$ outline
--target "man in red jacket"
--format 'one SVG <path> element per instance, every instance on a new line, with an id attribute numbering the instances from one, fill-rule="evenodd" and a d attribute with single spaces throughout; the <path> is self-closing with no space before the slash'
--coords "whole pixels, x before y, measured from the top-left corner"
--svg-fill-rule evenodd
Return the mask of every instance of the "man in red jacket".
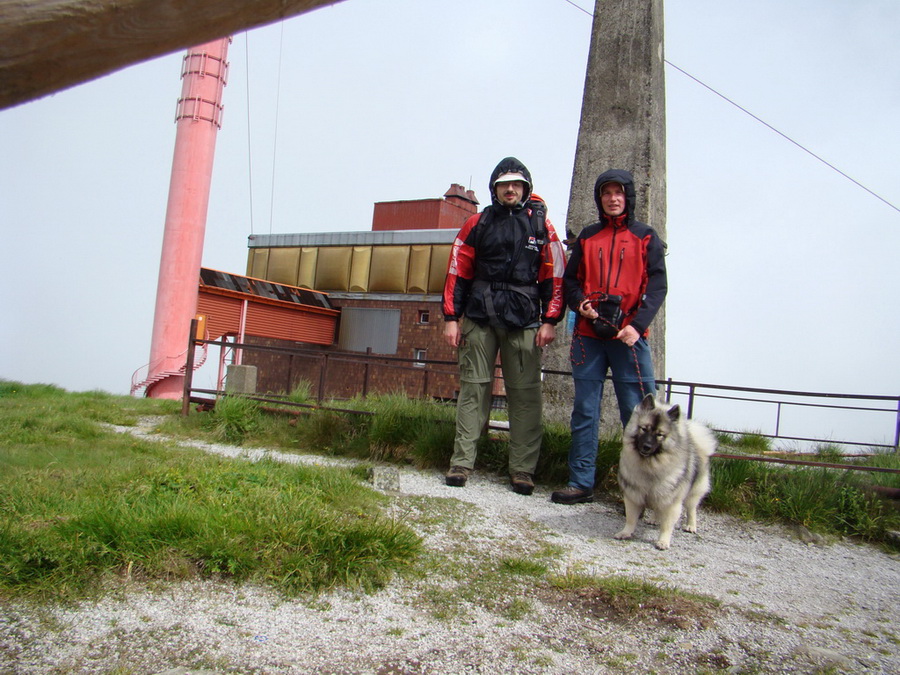
<path id="1" fill-rule="evenodd" d="M 513 156 L 499 162 L 489 179 L 493 203 L 467 220 L 453 243 L 443 295 L 444 335 L 448 344 L 459 349 L 460 381 L 454 450 L 445 480 L 447 485 L 463 487 L 475 466 L 476 445 L 489 416 L 494 368 L 499 351 L 509 411 L 509 473 L 513 491 L 529 496 L 534 488 L 533 478 L 542 441 L 541 350 L 555 339 L 555 327 L 566 311 L 562 300 L 562 275 L 565 265 L 564 250 L 546 214 L 546 205 L 533 193 L 530 171 Z"/>
<path id="2" fill-rule="evenodd" d="M 656 388 L 650 349 L 646 339 L 650 324 L 664 301 L 667 291 L 664 244 L 651 227 L 635 220 L 636 198 L 632 175 L 626 171 L 614 169 L 601 174 L 595 183 L 594 195 L 601 220 L 584 228 L 572 246 L 564 277 L 564 292 L 567 305 L 577 313 L 571 351 L 575 395 L 571 420 L 571 444 L 569 456 L 569 485 L 552 493 L 551 500 L 562 505 L 593 501 L 601 401 L 606 373 L 611 370 L 623 428 L 627 424 L 633 410 L 647 393 L 655 393 Z"/>

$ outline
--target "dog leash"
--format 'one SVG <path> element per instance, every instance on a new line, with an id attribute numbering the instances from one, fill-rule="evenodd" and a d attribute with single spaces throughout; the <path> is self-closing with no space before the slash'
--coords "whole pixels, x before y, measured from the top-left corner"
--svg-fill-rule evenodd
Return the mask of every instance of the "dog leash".
<path id="1" fill-rule="evenodd" d="M 584 364 L 586 357 L 581 335 L 574 332 L 570 347 L 570 359 L 572 363 L 579 366 Z M 594 291 L 585 296 L 581 301 L 590 300 L 595 309 L 599 303 L 607 299 L 609 296 L 606 292 L 598 291 Z M 581 353 L 581 361 L 576 361 L 574 353 L 576 338 L 577 338 Z M 618 327 L 604 317 L 598 315 L 598 319 L 618 332 Z M 581 314 L 577 312 L 574 326 L 577 327 L 577 321 Z"/>
<path id="2" fill-rule="evenodd" d="M 583 365 L 586 359 L 586 355 L 583 342 L 583 336 L 577 333 L 573 333 L 572 339 L 570 345 L 570 361 L 575 365 Z M 629 346 L 634 364 L 636 373 L 638 377 L 638 382 L 642 399 L 646 396 L 638 358 L 635 345 Z M 575 354 L 575 349 L 576 341 L 580 349 L 581 355 L 581 359 L 576 361 Z"/>
<path id="3" fill-rule="evenodd" d="M 583 341 L 583 336 L 577 333 L 573 335 L 570 346 L 570 361 L 575 365 L 579 366 L 584 364 L 586 357 Z M 630 349 L 636 372 L 638 377 L 638 381 L 642 398 L 646 396 L 638 358 L 635 346 L 627 347 Z M 581 359 L 576 362 L 575 355 L 575 347 L 577 341 L 581 354 Z"/>
<path id="4" fill-rule="evenodd" d="M 640 386 L 641 400 L 645 397 L 647 392 L 645 392 L 643 382 L 636 350 L 633 344 L 630 348 L 635 365 L 635 369 L 638 377 L 639 388 Z"/>

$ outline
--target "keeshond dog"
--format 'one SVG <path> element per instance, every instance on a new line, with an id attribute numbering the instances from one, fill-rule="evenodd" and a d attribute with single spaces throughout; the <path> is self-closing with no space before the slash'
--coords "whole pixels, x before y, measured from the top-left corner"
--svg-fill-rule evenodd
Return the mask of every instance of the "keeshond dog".
<path id="1" fill-rule="evenodd" d="M 653 394 L 648 394 L 636 407 L 624 432 L 618 472 L 618 482 L 624 498 L 626 521 L 624 528 L 615 535 L 615 539 L 630 539 L 644 510 L 652 509 L 659 526 L 658 549 L 664 550 L 670 547 L 673 530 L 684 509 L 687 515 L 682 530 L 693 533 L 697 532 L 697 507 L 710 490 L 709 457 L 716 451 L 717 441 L 708 428 L 684 417 L 678 405 L 669 408 L 657 401 Z"/>

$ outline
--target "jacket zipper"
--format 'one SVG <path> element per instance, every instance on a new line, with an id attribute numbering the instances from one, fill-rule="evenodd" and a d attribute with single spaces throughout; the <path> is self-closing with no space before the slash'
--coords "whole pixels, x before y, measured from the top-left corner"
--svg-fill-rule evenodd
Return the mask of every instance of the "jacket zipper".
<path id="1" fill-rule="evenodd" d="M 616 286 L 618 286 L 623 265 L 624 261 L 625 251 L 624 247 L 620 250 L 619 261 L 619 265 L 617 270 L 616 281 Z"/>
<path id="2" fill-rule="evenodd" d="M 612 271 L 614 264 L 614 251 L 617 232 L 614 224 L 611 222 L 613 230 L 610 251 L 610 259 L 609 268 L 607 272 L 606 289 L 607 294 L 611 289 Z"/>
<path id="3" fill-rule="evenodd" d="M 507 248 L 504 264 L 504 269 L 503 276 L 505 280 L 509 280 L 511 275 L 512 269 L 513 254 L 511 250 Z M 504 227 L 510 231 L 511 239 L 515 247 L 515 230 L 511 222 L 512 218 L 512 209 L 508 208 L 504 220 Z"/>
<path id="4" fill-rule="evenodd" d="M 604 264 L 603 249 L 604 248 L 600 247 L 598 256 L 599 262 L 599 267 L 600 265 L 598 277 L 601 281 L 601 285 L 602 284 Z"/>

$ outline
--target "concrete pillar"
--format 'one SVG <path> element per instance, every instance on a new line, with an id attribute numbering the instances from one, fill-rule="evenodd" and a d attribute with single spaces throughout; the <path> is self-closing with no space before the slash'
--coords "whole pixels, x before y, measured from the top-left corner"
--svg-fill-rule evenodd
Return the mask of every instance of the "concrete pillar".
<path id="1" fill-rule="evenodd" d="M 596 0 L 566 228 L 576 234 L 599 217 L 593 197 L 593 184 L 601 172 L 611 168 L 627 169 L 634 175 L 638 202 L 637 219 L 650 224 L 665 241 L 666 237 L 665 100 L 663 32 L 663 0 Z M 558 421 L 567 420 L 571 409 L 572 387 L 570 378 L 549 377 L 545 386 L 548 415 Z M 665 371 L 665 317 L 663 308 L 652 324 L 650 340 L 657 379 L 663 379 Z M 545 358 L 545 367 L 570 371 L 569 353 L 570 341 L 560 325 L 558 338 Z M 603 432 L 608 433 L 621 428 L 611 386 L 604 390 Z"/>

